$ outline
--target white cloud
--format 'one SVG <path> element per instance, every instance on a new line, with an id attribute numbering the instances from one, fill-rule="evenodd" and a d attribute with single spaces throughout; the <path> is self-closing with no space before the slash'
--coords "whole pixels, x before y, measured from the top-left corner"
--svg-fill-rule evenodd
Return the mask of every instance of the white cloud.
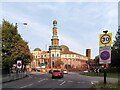
<path id="1" fill-rule="evenodd" d="M 58 23 L 58 32 L 60 40 L 60 44 L 64 44 L 68 46 L 69 46 L 70 50 L 75 51 L 77 52 L 85 55 L 85 49 L 87 48 L 91 48 L 92 50 L 92 58 L 94 58 L 98 53 L 98 48 L 99 34 L 103 32 L 101 31 L 106 28 L 108 28 L 115 36 L 115 32 L 114 29 L 116 28 L 117 24 L 116 25 L 117 17 L 117 12 L 116 8 L 117 3 L 100 3 L 100 6 L 99 3 L 18 3 L 12 3 L 11 5 L 8 3 L 4 3 L 3 16 L 4 18 L 9 20 L 9 21 L 14 23 L 17 22 L 26 22 L 28 23 L 27 27 L 22 27 L 24 26 L 19 25 L 19 28 L 18 28 L 24 39 L 28 41 L 30 46 L 32 50 L 37 47 L 41 48 L 43 51 L 45 48 L 45 44 L 50 45 L 50 40 L 52 36 L 52 21 L 55 19 L 57 19 Z M 12 6 L 10 7 L 8 9 L 8 6 Z"/>
<path id="2" fill-rule="evenodd" d="M 15 0 L 2 0 L 2 2 L 118 2 L 120 0 L 21 0 L 23 1 Z"/>

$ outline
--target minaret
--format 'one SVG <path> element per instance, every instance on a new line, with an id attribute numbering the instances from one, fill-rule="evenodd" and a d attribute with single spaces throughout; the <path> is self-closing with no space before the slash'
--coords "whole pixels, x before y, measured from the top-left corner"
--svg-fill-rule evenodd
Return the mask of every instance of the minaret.
<path id="1" fill-rule="evenodd" d="M 59 46 L 59 40 L 57 34 L 57 21 L 55 19 L 53 22 L 53 35 L 51 41 L 52 46 Z"/>
<path id="2" fill-rule="evenodd" d="M 57 33 L 57 22 L 55 19 L 53 22 L 52 34 L 51 45 L 50 47 L 49 45 L 50 57 L 50 67 L 53 68 L 54 66 L 54 64 L 56 60 L 60 60 L 60 52 L 61 50 L 59 45 L 59 41 Z"/>

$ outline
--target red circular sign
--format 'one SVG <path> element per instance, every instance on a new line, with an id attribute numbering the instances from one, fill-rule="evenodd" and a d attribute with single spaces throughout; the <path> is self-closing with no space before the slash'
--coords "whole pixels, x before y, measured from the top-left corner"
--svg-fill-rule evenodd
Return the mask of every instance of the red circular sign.
<path id="1" fill-rule="evenodd" d="M 110 53 L 108 51 L 105 51 L 101 52 L 100 56 L 102 60 L 108 60 L 110 57 Z"/>
<path id="2" fill-rule="evenodd" d="M 111 40 L 110 36 L 108 34 L 104 34 L 100 39 L 100 42 L 103 44 L 108 44 Z"/>

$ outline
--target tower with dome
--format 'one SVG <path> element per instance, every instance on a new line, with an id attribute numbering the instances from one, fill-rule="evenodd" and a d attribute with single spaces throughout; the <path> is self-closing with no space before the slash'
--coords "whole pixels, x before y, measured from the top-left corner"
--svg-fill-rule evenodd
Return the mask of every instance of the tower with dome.
<path id="1" fill-rule="evenodd" d="M 64 63 L 61 68 L 66 69 L 70 69 L 74 68 L 75 70 L 75 68 L 81 70 L 79 69 L 83 69 L 87 68 L 87 63 L 86 63 L 89 59 L 90 61 L 91 55 L 91 51 L 90 49 L 86 49 L 86 55 L 83 55 L 73 51 L 71 51 L 67 45 L 60 45 L 59 42 L 58 34 L 57 21 L 55 20 L 54 19 L 53 24 L 52 32 L 51 45 L 49 46 L 49 50 L 47 51 L 42 51 L 41 49 L 37 48 L 36 47 L 32 53 L 34 58 L 34 59 L 31 63 L 31 68 L 37 68 L 41 70 L 41 68 L 43 69 L 47 69 L 54 68 L 55 61 L 60 60 Z M 40 65 L 44 65 L 44 67 L 42 66 Z"/>

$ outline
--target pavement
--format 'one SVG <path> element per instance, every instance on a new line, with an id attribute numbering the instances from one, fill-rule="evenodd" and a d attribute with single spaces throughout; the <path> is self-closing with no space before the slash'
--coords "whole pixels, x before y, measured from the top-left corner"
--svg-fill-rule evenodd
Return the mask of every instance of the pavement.
<path id="1" fill-rule="evenodd" d="M 21 73 L 17 74 L 19 73 L 12 73 L 9 75 L 2 75 L 1 78 L 1 82 L 0 83 L 10 82 L 16 80 L 21 79 L 25 77 L 29 74 L 29 72 L 25 73 L 27 72 L 23 72 Z"/>

